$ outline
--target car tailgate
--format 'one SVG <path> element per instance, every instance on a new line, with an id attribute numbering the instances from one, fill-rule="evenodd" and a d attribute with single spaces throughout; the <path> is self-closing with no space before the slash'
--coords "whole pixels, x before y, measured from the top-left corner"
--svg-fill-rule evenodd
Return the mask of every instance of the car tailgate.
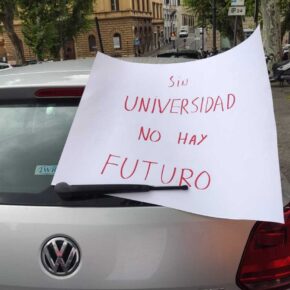
<path id="1" fill-rule="evenodd" d="M 242 253 L 250 231 L 253 225 L 252 221 L 237 221 L 209 218 L 160 207 L 108 208 L 43 207 L 23 206 L 2 206 L 0 208 L 0 229 L 1 233 L 0 246 L 0 289 L 23 289 L 27 288 L 50 289 L 153 289 L 161 288 L 170 289 L 237 289 L 235 285 L 235 276 Z M 80 246 L 81 260 L 78 269 L 68 277 L 56 277 L 46 271 L 41 263 L 41 252 L 44 242 L 50 237 L 55 235 L 63 235 L 71 237 Z"/>

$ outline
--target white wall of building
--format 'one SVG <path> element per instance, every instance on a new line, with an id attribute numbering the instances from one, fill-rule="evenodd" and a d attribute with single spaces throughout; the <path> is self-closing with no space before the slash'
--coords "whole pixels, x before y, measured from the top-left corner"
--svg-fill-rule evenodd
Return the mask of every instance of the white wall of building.
<path id="1" fill-rule="evenodd" d="M 164 35 L 165 41 L 169 41 L 169 39 L 173 32 L 177 33 L 177 11 L 178 5 L 180 1 L 178 0 L 164 0 L 163 6 L 164 24 Z"/>

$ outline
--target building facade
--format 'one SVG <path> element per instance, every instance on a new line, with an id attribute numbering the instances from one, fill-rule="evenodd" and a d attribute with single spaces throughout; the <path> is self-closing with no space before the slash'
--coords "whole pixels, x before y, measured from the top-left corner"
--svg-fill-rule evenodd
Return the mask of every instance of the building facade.
<path id="1" fill-rule="evenodd" d="M 195 23 L 194 22 L 194 17 L 192 12 L 189 8 L 185 6 L 182 0 L 180 0 L 177 6 L 177 20 L 176 18 L 177 24 L 177 28 L 178 32 L 180 28 L 182 26 L 188 26 L 190 32 L 193 32 Z"/>
<path id="2" fill-rule="evenodd" d="M 102 51 L 107 54 L 113 56 L 138 56 L 159 48 L 165 44 L 164 35 L 163 4 L 163 0 L 98 0 L 94 5 L 94 13 L 90 16 L 92 23 L 90 31 L 77 35 L 74 39 L 68 40 L 64 47 L 63 56 L 64 59 L 71 59 L 95 56 L 97 51 Z M 11 64 L 15 63 L 14 49 L 10 40 L 4 31 L 0 41 L 0 57 L 5 57 Z M 15 30 L 22 41 L 23 45 L 23 49 L 26 61 L 34 60 L 35 57 L 29 48 L 24 44 L 21 28 L 21 22 L 17 19 L 14 23 Z"/>
<path id="3" fill-rule="evenodd" d="M 177 13 L 178 5 L 180 5 L 180 1 L 176 0 L 164 0 L 163 6 L 164 24 L 164 33 L 165 41 L 168 43 L 173 33 L 175 33 L 177 36 Z"/>
<path id="4" fill-rule="evenodd" d="M 114 56 L 125 56 L 142 55 L 145 53 L 163 46 L 163 9 L 162 0 L 98 0 L 96 5 L 95 14 L 95 18 L 99 27 L 99 32 L 97 36 L 97 42 L 98 50 L 102 50 L 107 54 Z"/>
<path id="5" fill-rule="evenodd" d="M 177 36 L 181 26 L 188 26 L 189 30 L 189 32 L 193 32 L 194 28 L 194 17 L 192 13 L 189 9 L 185 7 L 183 1 L 181 0 L 164 0 L 163 6 L 164 14 L 164 35 L 166 40 L 168 41 L 173 34 Z"/>

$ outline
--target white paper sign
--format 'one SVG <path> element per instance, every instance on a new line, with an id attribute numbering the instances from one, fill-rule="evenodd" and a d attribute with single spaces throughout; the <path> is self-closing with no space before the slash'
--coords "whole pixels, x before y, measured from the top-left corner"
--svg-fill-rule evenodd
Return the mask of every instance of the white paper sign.
<path id="1" fill-rule="evenodd" d="M 281 189 L 275 124 L 271 91 L 259 29 L 253 35 L 235 48 L 214 57 L 185 63 L 156 65 L 131 63 L 98 53 L 92 71 L 53 180 L 54 185 L 61 181 L 72 185 L 91 184 L 138 184 L 161 185 L 187 185 L 191 188 L 187 191 L 174 191 L 120 194 L 124 198 L 147 202 L 198 214 L 222 218 L 259 220 L 283 222 Z"/>

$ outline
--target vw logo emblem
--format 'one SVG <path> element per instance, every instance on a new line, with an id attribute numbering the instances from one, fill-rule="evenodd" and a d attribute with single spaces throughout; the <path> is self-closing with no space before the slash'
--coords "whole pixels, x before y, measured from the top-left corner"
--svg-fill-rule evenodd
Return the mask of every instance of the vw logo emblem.
<path id="1" fill-rule="evenodd" d="M 45 269 L 50 273 L 57 276 L 66 276 L 72 274 L 77 268 L 80 262 L 80 252 L 78 247 L 76 243 L 70 238 L 66 236 L 55 236 L 46 241 L 43 246 L 41 253 L 41 257 L 42 263 Z"/>

